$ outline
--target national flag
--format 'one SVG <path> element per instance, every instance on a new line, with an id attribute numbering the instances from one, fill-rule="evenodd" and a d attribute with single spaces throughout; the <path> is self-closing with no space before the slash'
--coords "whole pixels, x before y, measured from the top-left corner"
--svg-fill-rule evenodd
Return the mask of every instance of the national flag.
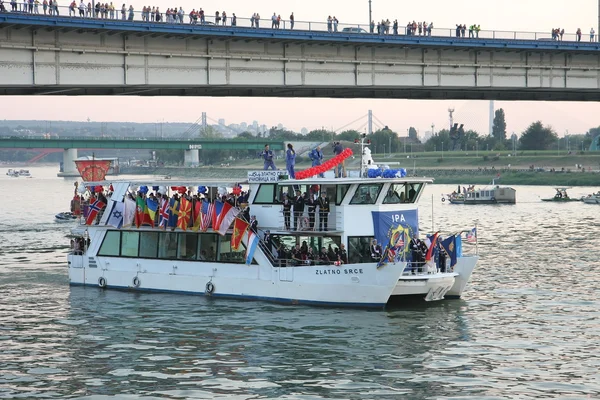
<path id="1" fill-rule="evenodd" d="M 224 206 L 224 203 L 220 201 L 219 200 L 215 200 L 214 205 L 212 212 L 212 227 L 215 232 L 219 227 L 219 219 L 223 210 Z"/>
<path id="2" fill-rule="evenodd" d="M 145 212 L 144 221 L 143 220 L 144 225 L 149 225 L 153 227 L 154 227 L 155 217 L 156 219 L 156 214 L 159 208 L 158 202 L 154 199 L 148 198 L 146 201 L 146 208 Z"/>
<path id="3" fill-rule="evenodd" d="M 214 212 L 214 204 L 207 201 L 203 201 L 202 208 L 202 221 L 201 228 L 203 232 L 206 232 L 207 230 L 211 225 L 213 212 Z"/>
<path id="4" fill-rule="evenodd" d="M 146 204 L 143 198 L 139 196 L 138 196 L 136 200 L 135 222 L 136 227 L 138 228 L 144 223 L 145 217 L 145 212 Z"/>
<path id="5" fill-rule="evenodd" d="M 134 222 L 136 211 L 136 202 L 130 198 L 126 197 L 124 200 L 124 210 L 123 227 L 127 227 L 131 226 Z"/>
<path id="6" fill-rule="evenodd" d="M 426 261 L 427 262 L 431 260 L 433 256 L 435 248 L 436 248 L 437 242 L 439 236 L 439 232 L 436 232 L 434 235 L 429 238 L 430 244 L 429 244 L 425 259 Z"/>
<path id="7" fill-rule="evenodd" d="M 469 243 L 477 243 L 477 229 L 475 226 L 472 230 L 467 233 L 466 237 L 466 241 Z"/>
<path id="8" fill-rule="evenodd" d="M 179 209 L 179 201 L 174 198 L 170 199 L 168 211 L 169 217 L 168 226 L 174 228 L 177 226 Z"/>
<path id="9" fill-rule="evenodd" d="M 178 218 L 177 227 L 183 230 L 187 230 L 191 215 L 191 209 L 192 205 L 190 201 L 183 197 L 182 196 L 178 213 Z"/>
<path id="10" fill-rule="evenodd" d="M 162 199 L 162 202 L 159 213 L 159 227 L 163 229 L 167 226 L 169 219 L 169 215 L 168 211 L 169 205 L 169 201 L 166 199 Z"/>
<path id="11" fill-rule="evenodd" d="M 92 225 L 98 214 L 105 206 L 105 203 L 104 203 L 98 199 L 96 199 L 90 204 L 88 214 L 86 218 L 86 225 Z"/>
<path id="12" fill-rule="evenodd" d="M 229 205 L 227 213 L 222 212 L 223 216 L 220 222 L 220 226 L 216 229 L 220 235 L 224 236 L 229 228 L 236 217 L 240 212 L 239 208 Z M 225 211 L 225 205 L 222 211 Z"/>
<path id="13" fill-rule="evenodd" d="M 445 239 L 440 242 L 442 246 L 448 255 L 450 259 L 451 268 L 452 268 L 456 265 L 457 261 L 456 235 L 451 235 L 451 236 Z"/>
<path id="14" fill-rule="evenodd" d="M 231 239 L 231 248 L 237 251 L 244 235 L 249 227 L 249 223 L 239 218 L 235 218 L 233 226 L 233 231 Z"/>
<path id="15" fill-rule="evenodd" d="M 192 212 L 193 216 L 193 224 L 192 229 L 194 232 L 198 232 L 202 224 L 202 204 L 200 200 L 197 200 L 193 202 L 193 208 Z"/>
<path id="16" fill-rule="evenodd" d="M 257 235 L 252 230 L 248 230 L 248 237 L 247 242 L 246 257 L 245 255 L 246 260 L 246 264 L 249 265 L 251 264 L 258 244 L 259 239 Z"/>
<path id="17" fill-rule="evenodd" d="M 119 229 L 123 226 L 124 215 L 123 217 L 125 205 L 123 202 L 115 202 L 107 222 L 107 224 L 116 228 Z"/>

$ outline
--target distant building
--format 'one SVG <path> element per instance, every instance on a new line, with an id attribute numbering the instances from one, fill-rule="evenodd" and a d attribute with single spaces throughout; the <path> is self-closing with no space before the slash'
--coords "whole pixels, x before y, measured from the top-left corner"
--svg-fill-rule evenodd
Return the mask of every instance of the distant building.
<path id="1" fill-rule="evenodd" d="M 222 118 L 218 120 L 218 124 L 221 125 L 225 126 L 225 119 Z"/>

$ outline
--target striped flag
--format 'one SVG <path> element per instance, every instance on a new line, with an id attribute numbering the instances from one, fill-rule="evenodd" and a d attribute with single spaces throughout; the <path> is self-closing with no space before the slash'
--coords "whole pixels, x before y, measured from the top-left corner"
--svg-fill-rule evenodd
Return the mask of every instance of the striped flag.
<path id="1" fill-rule="evenodd" d="M 165 229 L 168 223 L 169 218 L 169 214 L 168 210 L 169 206 L 169 201 L 166 199 L 162 199 L 162 202 L 159 213 L 159 227 L 163 229 Z"/>
<path id="2" fill-rule="evenodd" d="M 466 237 L 466 241 L 469 243 L 477 243 L 477 229 L 475 226 L 472 230 L 467 233 Z"/>
<path id="3" fill-rule="evenodd" d="M 249 265 L 252 263 L 253 257 L 257 247 L 259 239 L 257 235 L 252 231 L 248 230 L 247 250 L 246 251 L 246 264 Z"/>
<path id="4" fill-rule="evenodd" d="M 214 212 L 214 204 L 207 201 L 204 201 L 202 205 L 202 221 L 201 228 L 203 232 L 206 232 L 211 225 L 213 212 Z"/>

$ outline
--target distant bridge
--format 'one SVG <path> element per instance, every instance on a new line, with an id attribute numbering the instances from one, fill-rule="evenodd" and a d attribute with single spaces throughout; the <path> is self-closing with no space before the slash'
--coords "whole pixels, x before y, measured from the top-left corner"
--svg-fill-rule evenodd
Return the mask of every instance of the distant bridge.
<path id="1" fill-rule="evenodd" d="M 227 140 L 191 139 L 123 138 L 110 138 L 106 137 L 96 138 L 69 137 L 55 138 L 32 137 L 0 137 L 0 148 L 27 149 L 63 149 L 63 172 L 69 175 L 77 172 L 74 161 L 77 157 L 77 149 L 137 149 L 160 150 L 184 150 L 184 163 L 187 165 L 199 163 L 199 150 L 263 150 L 265 143 L 269 144 L 273 151 L 284 150 L 285 146 L 284 142 L 279 141 L 243 140 L 231 139 Z"/>

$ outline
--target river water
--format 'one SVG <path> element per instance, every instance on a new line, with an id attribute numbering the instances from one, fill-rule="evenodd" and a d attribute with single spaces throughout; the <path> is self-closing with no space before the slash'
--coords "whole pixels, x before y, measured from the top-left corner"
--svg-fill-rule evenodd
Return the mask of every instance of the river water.
<path id="1" fill-rule="evenodd" d="M 541 203 L 540 198 L 554 195 L 552 187 L 517 187 L 517 206 L 458 206 L 440 202 L 440 194 L 452 191 L 454 186 L 429 186 L 420 202 L 421 229 L 426 230 L 433 223 L 435 228 L 448 232 L 470 227 L 478 220 L 480 262 L 463 299 L 382 311 L 329 309 L 212 299 L 196 296 L 130 293 L 68 286 L 66 259 L 69 224 L 54 222 L 54 214 L 68 209 L 74 180 L 55 178 L 56 168 L 33 168 L 33 179 L 1 177 L 0 217 L 0 398 L 255 399 L 450 399 L 600 398 L 600 252 L 599 206 L 576 203 Z M 599 188 L 571 188 L 571 196 L 585 195 Z"/>

